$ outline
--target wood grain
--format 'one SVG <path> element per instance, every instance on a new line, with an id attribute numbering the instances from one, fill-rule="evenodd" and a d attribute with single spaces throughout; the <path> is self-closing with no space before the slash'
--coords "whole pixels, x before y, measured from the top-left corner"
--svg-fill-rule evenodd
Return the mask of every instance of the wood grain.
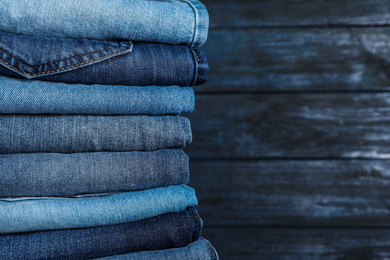
<path id="1" fill-rule="evenodd" d="M 314 0 L 310 1 L 302 0 L 280 0 L 276 1 L 266 0 L 202 0 L 209 12 L 210 18 L 210 28 L 230 27 L 229 28 L 276 26 L 343 26 L 382 25 L 390 25 L 390 7 L 387 1 L 383 0 Z"/>
<path id="2" fill-rule="evenodd" d="M 197 95 L 196 111 L 190 115 L 193 132 L 193 142 L 186 149 L 191 158 L 375 158 L 390 158 L 390 93 L 360 94 L 350 93 L 304 94 L 212 94 Z"/>
<path id="3" fill-rule="evenodd" d="M 202 235 L 212 243 L 219 253 L 220 259 L 233 260 L 271 260 L 299 260 L 303 259 L 308 260 L 368 260 L 390 259 L 390 229 L 294 229 L 284 228 L 236 228 L 232 229 L 216 228 L 207 228 L 203 230 Z"/>
<path id="4" fill-rule="evenodd" d="M 204 221 L 206 227 L 245 226 L 324 226 L 330 227 L 358 226 L 383 226 L 390 227 L 390 160 L 384 160 L 249 160 L 219 161 L 191 160 L 191 177 L 190 186 L 195 188 L 199 202 L 198 210 Z"/>
<path id="5" fill-rule="evenodd" d="M 208 40 L 203 49 L 207 55 L 210 65 L 209 79 L 206 85 L 194 87 L 197 92 L 267 92 L 294 91 L 386 91 L 390 91 L 390 28 L 334 28 L 304 29 L 257 29 L 223 30 L 211 31 Z"/>

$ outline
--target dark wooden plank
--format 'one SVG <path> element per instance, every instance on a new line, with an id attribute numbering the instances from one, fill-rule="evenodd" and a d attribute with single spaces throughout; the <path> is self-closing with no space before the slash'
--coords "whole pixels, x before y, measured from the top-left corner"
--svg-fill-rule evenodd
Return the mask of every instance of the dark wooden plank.
<path id="1" fill-rule="evenodd" d="M 266 0 L 202 0 L 208 9 L 210 16 L 210 28 L 226 27 L 235 28 L 239 27 L 270 26 L 313 26 L 336 25 L 390 25 L 390 7 L 387 1 L 383 0 L 315 0 L 310 1 L 304 0 L 280 0 L 276 1 Z"/>
<path id="2" fill-rule="evenodd" d="M 390 158 L 390 93 L 368 94 L 337 94 L 329 93 L 325 94 L 211 94 L 197 95 L 197 103 L 195 112 L 189 115 L 193 130 L 193 143 L 186 149 L 192 158 L 326 158 L 332 157 L 343 158 Z"/>
<path id="3" fill-rule="evenodd" d="M 228 161 L 217 161 L 191 160 L 191 177 L 190 186 L 195 188 L 199 202 L 198 210 L 204 221 L 206 226 L 228 226 L 251 225 L 274 226 L 383 226 L 390 227 L 390 160 L 304 160 Z"/>
<path id="4" fill-rule="evenodd" d="M 206 44 L 203 49 L 207 54 L 210 65 L 209 79 L 207 85 L 194 87 L 199 92 L 210 92 L 229 91 L 234 92 L 257 91 L 334 91 L 357 90 L 390 90 L 390 28 L 341 28 L 329 29 L 264 29 L 224 30 L 212 31 Z"/>
<path id="5" fill-rule="evenodd" d="M 209 240 L 217 250 L 221 259 L 228 260 L 271 260 L 277 260 L 281 259 L 290 260 L 352 260 L 369 260 L 390 259 L 390 229 L 298 229 L 276 228 L 239 228 L 231 229 L 205 228 L 202 234 L 205 238 Z"/>

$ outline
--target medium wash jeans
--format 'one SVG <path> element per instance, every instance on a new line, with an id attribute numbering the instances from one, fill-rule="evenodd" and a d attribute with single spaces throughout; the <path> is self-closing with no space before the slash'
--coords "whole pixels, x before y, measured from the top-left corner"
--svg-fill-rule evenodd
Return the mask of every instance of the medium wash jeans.
<path id="1" fill-rule="evenodd" d="M 76 83 L 118 85 L 145 86 L 155 85 L 162 86 L 176 85 L 185 86 L 202 84 L 207 80 L 208 66 L 207 59 L 203 52 L 191 49 L 183 45 L 173 45 L 120 41 L 105 41 L 70 39 L 38 37 L 12 34 L 10 33 L 0 32 L 0 69 L 0 75 L 64 82 Z"/>
<path id="2" fill-rule="evenodd" d="M 159 115 L 188 113 L 193 111 L 195 102 L 194 92 L 192 88 L 188 87 L 170 86 L 165 87 L 153 86 L 142 87 L 136 86 L 110 85 L 91 85 L 73 84 L 32 80 L 18 79 L 10 77 L 0 76 L 0 114 L 61 114 L 114 115 L 145 114 L 143 115 Z"/>
<path id="3" fill-rule="evenodd" d="M 149 250 L 163 250 L 168 248 L 185 247 L 190 243 L 198 239 L 202 226 L 202 221 L 194 208 L 188 208 L 187 210 L 176 213 L 171 213 L 162 215 L 144 220 L 116 225 L 81 229 L 56 230 L 7 235 L 0 235 L 0 259 L 8 260 L 19 259 L 31 260 L 50 259 L 89 259 Z M 160 258 L 148 258 L 151 259 L 162 259 Z"/>
<path id="4" fill-rule="evenodd" d="M 197 200 L 193 189 L 184 185 L 170 186 L 137 191 L 110 194 L 106 195 L 84 196 L 72 198 L 39 197 L 11 198 L 0 198 L 0 234 L 63 229 L 84 228 L 120 224 L 154 217 L 165 213 L 178 212 L 197 205 Z"/>
<path id="5" fill-rule="evenodd" d="M 149 152 L 105 152 L 64 154 L 54 153 L 34 153 L 0 154 L 0 197 L 55 196 L 70 196 L 80 194 L 105 193 L 137 190 L 174 185 L 185 184 L 189 183 L 189 158 L 181 149 L 163 149 Z"/>
<path id="6" fill-rule="evenodd" d="M 128 116 L 102 116 L 78 115 L 74 116 L 70 115 L 0 115 L 0 153 L 48 152 L 69 153 L 104 151 L 117 151 L 121 152 L 132 151 L 147 151 L 168 148 L 182 148 L 192 140 L 191 129 L 189 119 L 181 116 L 146 116 L 142 115 Z"/>
<path id="7" fill-rule="evenodd" d="M 179 248 L 172 248 L 163 250 L 151 251 L 144 251 L 132 253 L 101 258 L 98 260 L 149 260 L 153 259 L 164 260 L 184 260 L 182 259 L 191 260 L 219 260 L 216 250 L 208 241 L 201 237 L 197 241 L 190 243 L 188 246 Z"/>
<path id="8" fill-rule="evenodd" d="M 173 44 L 185 44 L 192 47 L 199 47 L 206 41 L 209 22 L 208 14 L 205 6 L 196 0 L 140 0 L 136 1 L 122 0 L 97 0 L 93 1 L 87 0 L 64 0 L 60 1 L 44 0 L 1 0 L 0 5 L 0 30 L 13 33 L 48 37 L 69 38 L 78 38 L 104 40 L 123 39 L 137 41 L 155 42 Z"/>

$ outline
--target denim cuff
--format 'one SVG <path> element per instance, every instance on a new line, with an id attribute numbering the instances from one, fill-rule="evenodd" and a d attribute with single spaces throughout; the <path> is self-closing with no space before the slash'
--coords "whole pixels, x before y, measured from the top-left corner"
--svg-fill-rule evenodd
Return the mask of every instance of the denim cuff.
<path id="1" fill-rule="evenodd" d="M 194 80 L 192 84 L 190 85 L 200 85 L 204 84 L 207 80 L 208 78 L 209 66 L 205 53 L 201 51 L 196 49 L 192 49 L 192 52 L 194 56 L 195 66 Z"/>
<path id="2" fill-rule="evenodd" d="M 193 37 L 192 42 L 188 45 L 191 47 L 200 47 L 206 42 L 208 34 L 209 24 L 209 16 L 206 8 L 200 1 L 194 0 L 182 0 L 180 1 L 185 2 L 190 5 L 194 12 L 195 16 L 194 34 Z"/>

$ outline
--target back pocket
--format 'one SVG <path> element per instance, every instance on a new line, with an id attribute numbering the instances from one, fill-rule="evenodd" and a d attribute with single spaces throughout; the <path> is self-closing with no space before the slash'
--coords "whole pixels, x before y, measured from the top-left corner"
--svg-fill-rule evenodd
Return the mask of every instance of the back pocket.
<path id="1" fill-rule="evenodd" d="M 104 41 L 77 39 L 57 38 L 51 38 L 19 35 L 10 33 L 0 32 L 0 64 L 12 71 L 28 79 L 62 73 L 74 70 L 94 64 L 132 51 L 133 45 L 131 41 Z"/>

